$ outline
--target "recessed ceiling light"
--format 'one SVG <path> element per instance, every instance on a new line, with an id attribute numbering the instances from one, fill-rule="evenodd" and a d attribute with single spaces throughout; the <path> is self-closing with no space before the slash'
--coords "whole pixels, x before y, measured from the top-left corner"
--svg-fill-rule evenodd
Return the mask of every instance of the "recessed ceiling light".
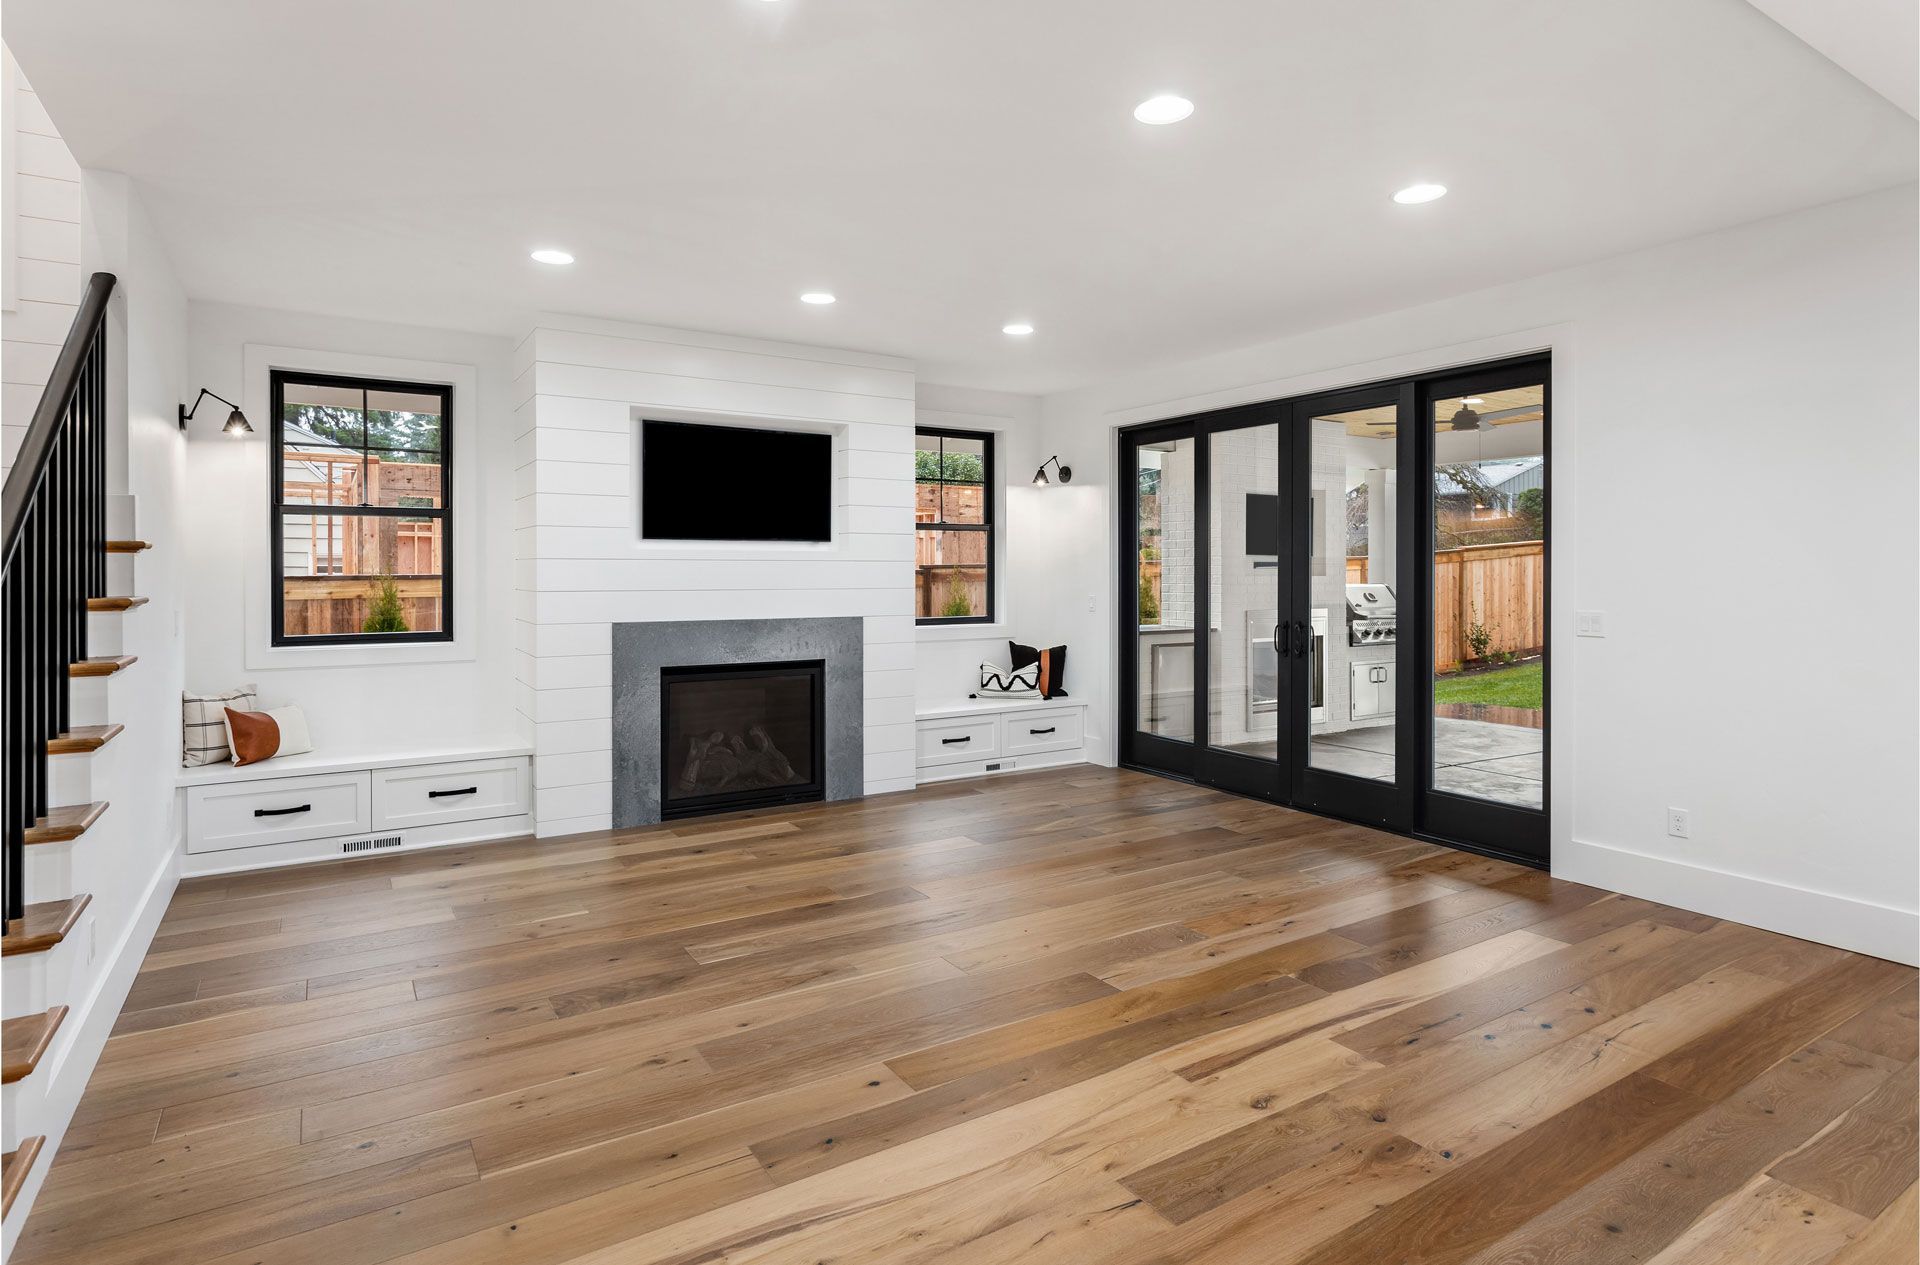
<path id="1" fill-rule="evenodd" d="M 1029 323 L 1021 322 L 1014 322 L 1003 326 L 1003 333 L 1011 336 L 1022 337 L 1030 335 L 1034 332 L 1034 326 Z"/>
<path id="2" fill-rule="evenodd" d="M 800 298 L 802 302 L 813 305 L 829 305 L 836 302 L 836 296 L 830 292 L 820 291 L 812 291 L 801 294 Z"/>
<path id="3" fill-rule="evenodd" d="M 1431 202 L 1445 196 L 1447 189 L 1444 185 L 1433 183 L 1418 183 L 1401 189 L 1393 194 L 1393 200 L 1397 203 L 1408 205 Z"/>
<path id="4" fill-rule="evenodd" d="M 1140 122 L 1155 125 L 1164 125 L 1178 122 L 1190 117 L 1194 108 L 1191 100 L 1172 94 L 1161 94 L 1142 102 L 1134 109 L 1134 117 Z"/>
<path id="5" fill-rule="evenodd" d="M 550 265 L 571 265 L 574 261 L 574 256 L 566 251 L 552 248 L 543 248 L 531 251 L 531 257 L 534 261 Z"/>

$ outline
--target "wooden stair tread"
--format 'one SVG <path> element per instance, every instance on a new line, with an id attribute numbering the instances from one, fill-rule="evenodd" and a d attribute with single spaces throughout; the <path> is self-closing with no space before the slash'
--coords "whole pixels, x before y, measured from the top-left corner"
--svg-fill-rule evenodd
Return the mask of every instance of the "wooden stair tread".
<path id="1" fill-rule="evenodd" d="M 117 656 L 92 657 L 78 661 L 70 665 L 69 676 L 75 678 L 100 677 L 113 675 L 136 662 L 138 656 L 126 655 Z"/>
<path id="2" fill-rule="evenodd" d="M 47 741 L 46 750 L 49 755 L 80 754 L 97 751 L 125 730 L 121 723 L 96 726 L 77 726 Z"/>
<path id="3" fill-rule="evenodd" d="M 62 942 L 76 927 L 80 916 L 90 902 L 90 894 L 82 893 L 64 900 L 42 902 L 25 905 L 23 918 L 6 922 L 4 939 L 0 941 L 0 956 L 42 952 Z"/>
<path id="4" fill-rule="evenodd" d="M 55 1034 L 68 1012 L 67 1006 L 55 1006 L 45 1012 L 6 1020 L 0 1024 L 0 1083 L 15 1083 L 30 1074 L 50 1047 Z"/>
<path id="5" fill-rule="evenodd" d="M 0 1217 L 9 1213 L 13 1203 L 45 1142 L 44 1135 L 22 1138 L 17 1149 L 0 1157 Z"/>
<path id="6" fill-rule="evenodd" d="M 96 822 L 109 805 L 105 800 L 88 804 L 65 806 L 52 809 L 25 832 L 25 843 L 30 845 L 70 841 L 78 838 Z"/>
<path id="7" fill-rule="evenodd" d="M 105 596 L 87 598 L 87 609 L 91 612 L 118 612 L 146 604 L 150 599 L 142 596 Z"/>
<path id="8" fill-rule="evenodd" d="M 126 540 L 109 540 L 105 542 L 105 550 L 109 553 L 136 553 L 152 548 L 150 542 L 134 539 Z"/>

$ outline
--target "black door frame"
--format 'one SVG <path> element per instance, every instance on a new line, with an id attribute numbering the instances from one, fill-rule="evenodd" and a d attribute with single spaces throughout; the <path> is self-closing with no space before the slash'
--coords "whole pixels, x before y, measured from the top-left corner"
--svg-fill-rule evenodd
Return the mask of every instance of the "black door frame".
<path id="1" fill-rule="evenodd" d="M 1192 419 L 1175 419 L 1122 430 L 1119 439 L 1116 481 L 1119 524 L 1118 574 L 1119 578 L 1119 708 L 1118 754 L 1121 764 L 1190 779 L 1194 778 L 1200 724 L 1196 713 L 1193 740 L 1184 742 L 1142 732 L 1139 724 L 1138 697 L 1139 596 L 1138 591 L 1138 451 L 1143 446 L 1186 438 L 1195 442 L 1197 467 L 1198 433 Z M 1196 668 L 1200 662 L 1196 633 Z"/>
<path id="2" fill-rule="evenodd" d="M 1547 520 L 1543 529 L 1544 627 L 1552 628 L 1552 382 L 1549 350 L 1486 363 L 1399 377 L 1308 395 L 1231 407 L 1121 429 L 1118 436 L 1119 610 L 1132 616 L 1119 622 L 1119 763 L 1542 868 L 1549 863 L 1552 673 L 1551 634 L 1543 638 L 1543 805 L 1538 812 L 1433 789 L 1433 604 L 1431 550 L 1434 528 L 1430 473 L 1434 450 L 1433 400 L 1539 383 L 1542 387 Z M 1396 509 L 1396 592 L 1401 633 L 1396 644 L 1396 780 L 1390 785 L 1307 766 L 1308 710 L 1299 705 L 1309 684 L 1307 658 L 1294 655 L 1282 665 L 1278 777 L 1264 761 L 1209 748 L 1210 678 L 1204 627 L 1194 629 L 1193 737 L 1190 743 L 1143 734 L 1138 729 L 1137 449 L 1144 444 L 1189 437 L 1195 446 L 1194 551 L 1196 624 L 1210 585 L 1211 470 L 1208 437 L 1216 431 L 1281 422 L 1281 519 L 1298 539 L 1311 485 L 1311 428 L 1302 423 L 1314 416 L 1380 405 L 1390 396 L 1398 411 L 1396 461 L 1403 472 Z M 1278 612 L 1297 627 L 1311 618 L 1310 550 L 1295 546 L 1282 561 L 1277 586 Z M 1334 636 L 1334 611 L 1329 611 L 1329 637 Z"/>
<path id="3" fill-rule="evenodd" d="M 1421 476 L 1409 482 L 1421 492 L 1416 510 L 1418 539 L 1430 543 L 1418 556 L 1429 560 L 1420 570 L 1417 595 L 1425 634 L 1418 639 L 1416 674 L 1404 685 L 1414 688 L 1419 744 L 1420 834 L 1441 842 L 1545 867 L 1550 857 L 1552 710 L 1552 522 L 1554 515 L 1552 439 L 1552 381 L 1550 356 L 1541 354 L 1420 377 L 1416 383 L 1418 416 L 1416 466 Z M 1433 401 L 1537 384 L 1543 386 L 1542 439 L 1546 516 L 1542 531 L 1543 606 L 1542 807 L 1537 811 L 1438 790 L 1431 786 L 1434 743 L 1431 692 L 1435 664 L 1431 628 L 1434 603 L 1431 551 L 1435 530 L 1430 474 L 1434 457 Z M 1407 694 L 1403 687 L 1398 705 L 1406 706 Z"/>
<path id="4" fill-rule="evenodd" d="M 1295 807 L 1400 832 L 1410 831 L 1416 823 L 1417 782 L 1410 775 L 1414 751 L 1405 708 L 1406 686 L 1412 656 L 1405 637 L 1395 638 L 1395 778 L 1391 784 L 1313 767 L 1308 760 L 1309 717 L 1306 708 L 1294 708 L 1288 720 L 1294 729 L 1288 800 Z M 1312 418 L 1389 405 L 1396 411 L 1396 467 L 1405 471 L 1414 455 L 1410 422 L 1415 404 L 1411 382 L 1390 382 L 1288 399 L 1288 428 L 1294 452 L 1290 467 L 1295 497 L 1310 500 L 1312 472 Z M 1310 548 L 1292 549 L 1296 617 L 1311 617 Z M 1414 557 L 1415 528 L 1402 505 L 1396 505 L 1396 558 Z M 1345 603 L 1328 611 L 1329 638 L 1346 635 Z M 1307 688 L 1307 664 L 1303 658 L 1296 658 L 1295 690 Z M 1302 504 L 1291 521 L 1297 530 L 1304 521 L 1307 506 Z M 1404 502 L 1408 480 L 1400 480 L 1400 499 Z M 1408 615 L 1403 598 L 1399 618 L 1404 623 Z M 1339 552 L 1340 565 L 1345 566 L 1344 545 Z"/>

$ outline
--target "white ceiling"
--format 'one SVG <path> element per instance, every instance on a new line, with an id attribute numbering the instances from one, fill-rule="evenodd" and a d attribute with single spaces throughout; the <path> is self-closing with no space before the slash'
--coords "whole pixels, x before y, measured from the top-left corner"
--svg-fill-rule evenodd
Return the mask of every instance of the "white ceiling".
<path id="1" fill-rule="evenodd" d="M 517 334 L 536 310 L 561 311 L 910 355 L 927 379 L 1026 391 L 1053 389 L 1496 283 L 1915 179 L 1916 122 L 1741 0 L 1179 0 L 55 0 L 9 0 L 3 34 L 82 164 L 136 177 L 194 297 Z M 1170 128 L 1136 124 L 1131 107 L 1159 90 L 1192 97 L 1194 117 Z M 1418 179 L 1447 183 L 1452 195 L 1428 206 L 1397 207 L 1389 193 Z M 535 245 L 565 246 L 580 262 L 558 271 L 526 259 Z M 815 287 L 841 296 L 832 308 L 796 302 Z M 1023 342 L 999 333 L 1016 317 L 1039 327 Z"/>

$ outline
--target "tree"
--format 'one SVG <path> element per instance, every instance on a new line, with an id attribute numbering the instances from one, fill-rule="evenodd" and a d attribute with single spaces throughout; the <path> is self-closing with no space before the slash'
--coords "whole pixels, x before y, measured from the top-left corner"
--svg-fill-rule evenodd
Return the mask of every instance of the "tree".
<path id="1" fill-rule="evenodd" d="M 984 483 L 984 462 L 981 454 L 964 452 L 945 452 L 943 472 L 940 452 L 917 448 L 915 456 L 915 479 L 920 482 L 936 482 L 940 481 Z"/>
<path id="2" fill-rule="evenodd" d="M 1535 487 L 1522 490 L 1515 498 L 1515 514 L 1533 539 L 1543 539 L 1546 508 L 1545 502 L 1546 496 L 1544 488 Z"/>
<path id="3" fill-rule="evenodd" d="M 379 580 L 378 586 L 369 606 L 369 612 L 361 630 L 366 633 L 403 633 L 409 631 L 405 618 L 397 582 L 391 575 L 382 575 Z"/>

